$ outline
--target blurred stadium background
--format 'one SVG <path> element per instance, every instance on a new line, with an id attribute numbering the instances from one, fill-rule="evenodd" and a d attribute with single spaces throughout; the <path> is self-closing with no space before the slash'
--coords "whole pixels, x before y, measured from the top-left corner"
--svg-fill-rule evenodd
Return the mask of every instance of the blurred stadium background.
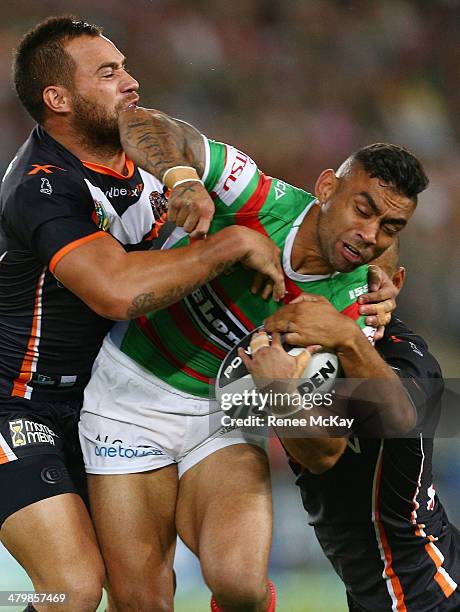
<path id="1" fill-rule="evenodd" d="M 141 82 L 141 103 L 192 122 L 210 137 L 232 143 L 250 154 L 266 172 L 311 190 L 320 169 L 337 166 L 350 152 L 367 143 L 386 139 L 410 147 L 424 162 L 432 182 L 402 239 L 402 261 L 408 268 L 408 281 L 399 301 L 401 316 L 428 340 L 447 377 L 460 378 L 460 276 L 457 272 L 460 266 L 460 86 L 460 4 L 458 0 L 210 0 L 40 0 L 3 0 L 0 30 L 0 166 L 2 173 L 33 125 L 15 98 L 10 81 L 10 54 L 22 33 L 45 16 L 70 12 L 101 25 L 127 57 L 132 74 Z M 342 587 L 325 560 L 306 521 L 293 481 L 279 447 L 272 445 L 275 521 L 272 573 L 279 587 L 280 612 L 342 612 L 345 608 Z M 453 521 L 460 525 L 460 446 L 457 438 L 437 440 L 435 462 L 435 483 Z M 181 545 L 177 556 L 178 588 L 177 611 L 196 612 L 209 609 L 209 596 L 202 582 L 197 564 Z M 0 590 L 30 588 L 26 577 L 5 550 L 0 548 Z"/>

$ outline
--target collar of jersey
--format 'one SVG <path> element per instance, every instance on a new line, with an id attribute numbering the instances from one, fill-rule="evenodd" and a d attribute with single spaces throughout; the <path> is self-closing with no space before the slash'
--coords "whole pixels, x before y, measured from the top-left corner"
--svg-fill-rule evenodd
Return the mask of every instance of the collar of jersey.
<path id="1" fill-rule="evenodd" d="M 319 275 L 301 274 L 296 272 L 292 269 L 291 262 L 292 251 L 295 238 L 298 232 L 300 226 L 304 218 L 313 205 L 317 204 L 319 200 L 313 200 L 302 212 L 295 221 L 286 239 L 283 252 L 283 268 L 286 276 L 292 280 L 302 282 L 310 282 L 330 278 L 337 274 L 337 271 L 331 274 Z"/>
<path id="2" fill-rule="evenodd" d="M 83 165 L 87 168 L 98 173 L 108 175 L 123 180 L 129 179 L 133 177 L 135 168 L 133 161 L 126 157 L 125 164 L 128 171 L 127 175 L 120 174 L 111 168 L 104 165 L 82 160 L 80 160 Z"/>
<path id="3" fill-rule="evenodd" d="M 125 159 L 125 164 L 128 171 L 128 175 L 123 175 L 104 165 L 82 160 L 78 160 L 87 168 L 98 173 L 108 175 L 124 180 L 132 178 L 135 170 L 134 162 L 127 157 Z M 36 128 L 39 138 L 43 138 L 48 140 L 56 147 L 57 147 L 69 155 L 76 159 L 79 159 L 50 135 L 41 125 L 37 125 Z"/>

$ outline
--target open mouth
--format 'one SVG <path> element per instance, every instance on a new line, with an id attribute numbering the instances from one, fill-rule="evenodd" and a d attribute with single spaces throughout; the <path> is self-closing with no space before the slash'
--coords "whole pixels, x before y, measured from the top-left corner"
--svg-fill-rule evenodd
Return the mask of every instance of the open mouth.
<path id="1" fill-rule="evenodd" d="M 130 108 L 132 106 L 136 106 L 139 100 L 139 96 L 137 95 L 132 95 L 134 96 L 130 96 L 125 102 L 123 106 L 124 109 Z"/>
<path id="2" fill-rule="evenodd" d="M 363 259 L 359 251 L 351 245 L 347 243 L 343 242 L 343 253 L 346 259 L 354 263 L 359 262 Z"/>

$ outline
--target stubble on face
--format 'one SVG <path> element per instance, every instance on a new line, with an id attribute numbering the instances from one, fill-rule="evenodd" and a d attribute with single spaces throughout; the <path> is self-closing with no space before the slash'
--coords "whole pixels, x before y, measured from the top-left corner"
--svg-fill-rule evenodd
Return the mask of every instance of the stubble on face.
<path id="1" fill-rule="evenodd" d="M 356 267 L 352 262 L 347 262 L 341 258 L 337 258 L 335 250 L 336 244 L 335 236 L 331 232 L 327 217 L 322 212 L 318 215 L 317 226 L 317 231 L 318 243 L 322 259 L 327 267 L 329 268 L 329 273 L 338 272 L 352 272 Z"/>

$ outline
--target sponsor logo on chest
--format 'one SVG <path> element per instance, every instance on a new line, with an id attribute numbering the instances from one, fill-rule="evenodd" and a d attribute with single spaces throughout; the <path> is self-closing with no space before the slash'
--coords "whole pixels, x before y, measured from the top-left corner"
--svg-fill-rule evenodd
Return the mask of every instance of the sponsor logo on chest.
<path id="1" fill-rule="evenodd" d="M 225 305 L 216 294 L 209 284 L 195 291 L 189 296 L 184 301 L 195 323 L 200 327 L 203 332 L 225 349 L 230 349 L 242 339 L 249 331 Z"/>

